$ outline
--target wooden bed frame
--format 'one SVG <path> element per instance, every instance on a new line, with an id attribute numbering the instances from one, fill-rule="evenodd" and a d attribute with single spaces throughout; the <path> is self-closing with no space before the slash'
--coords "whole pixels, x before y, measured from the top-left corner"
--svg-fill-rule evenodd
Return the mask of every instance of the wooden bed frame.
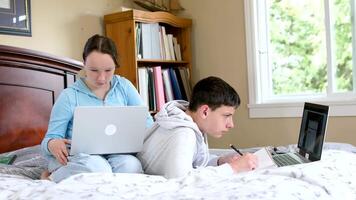
<path id="1" fill-rule="evenodd" d="M 66 58 L 63 58 L 40 52 L 21 48 L 0 45 L 0 153 L 35 145 L 40 143 L 46 132 L 52 106 L 62 90 L 75 81 L 77 72 L 82 68 L 82 63 L 78 61 Z"/>

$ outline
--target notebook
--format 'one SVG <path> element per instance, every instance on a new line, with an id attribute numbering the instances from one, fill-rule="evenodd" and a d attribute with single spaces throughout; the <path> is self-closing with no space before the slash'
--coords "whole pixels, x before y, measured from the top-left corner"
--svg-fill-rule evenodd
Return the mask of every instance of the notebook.
<path id="1" fill-rule="evenodd" d="M 302 119 L 298 142 L 298 146 L 299 152 L 294 152 L 282 154 L 278 154 L 272 155 L 273 161 L 279 166 L 284 166 L 305 163 L 320 160 L 322 152 L 325 135 L 327 126 L 328 116 L 329 107 L 325 105 L 315 104 L 305 102 L 304 106 Z"/>
<path id="2" fill-rule="evenodd" d="M 79 153 L 94 154 L 134 153 L 142 150 L 143 144 L 144 133 L 146 125 L 146 119 L 148 111 L 147 107 L 143 106 L 80 106 L 75 109 L 74 113 L 72 139 L 70 150 L 70 155 L 74 155 Z"/>

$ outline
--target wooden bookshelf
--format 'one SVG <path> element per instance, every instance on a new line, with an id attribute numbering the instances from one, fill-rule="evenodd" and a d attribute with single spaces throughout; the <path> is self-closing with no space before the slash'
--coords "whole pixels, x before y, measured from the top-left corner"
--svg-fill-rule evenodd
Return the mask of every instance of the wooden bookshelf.
<path id="1" fill-rule="evenodd" d="M 106 35 L 114 41 L 118 48 L 120 66 L 117 70 L 116 73 L 127 78 L 138 88 L 138 75 L 137 71 L 138 67 L 146 66 L 155 66 L 159 65 L 163 68 L 168 67 L 187 67 L 190 73 L 192 67 L 191 60 L 191 30 L 192 20 L 190 19 L 178 17 L 166 12 L 149 12 L 137 10 L 132 10 L 110 14 L 104 16 L 104 20 Z M 136 53 L 137 52 L 136 45 L 136 34 L 135 23 L 158 23 L 166 28 L 166 34 L 173 34 L 173 36 L 177 38 L 178 43 L 180 44 L 181 50 L 182 61 L 168 60 L 138 59 Z"/>
<path id="2" fill-rule="evenodd" d="M 129 79 L 139 90 L 138 75 L 138 68 L 143 67 L 148 67 L 161 66 L 162 69 L 167 68 L 183 67 L 187 69 L 190 75 L 192 67 L 191 58 L 191 42 L 190 37 L 192 22 L 192 20 L 175 16 L 166 12 L 151 12 L 136 10 L 131 10 L 129 11 L 121 12 L 105 15 L 104 20 L 106 35 L 114 41 L 118 48 L 120 67 L 114 72 Z M 138 33 L 136 33 L 137 29 L 136 24 L 139 23 L 151 24 L 156 23 L 165 28 L 166 34 L 171 34 L 176 38 L 178 43 L 180 46 L 180 52 L 182 60 L 178 61 L 177 60 L 157 59 L 142 59 L 137 55 L 138 47 L 136 43 Z M 151 110 L 152 114 L 156 112 L 156 110 Z M 189 78 L 189 84 L 190 82 L 190 76 Z"/>

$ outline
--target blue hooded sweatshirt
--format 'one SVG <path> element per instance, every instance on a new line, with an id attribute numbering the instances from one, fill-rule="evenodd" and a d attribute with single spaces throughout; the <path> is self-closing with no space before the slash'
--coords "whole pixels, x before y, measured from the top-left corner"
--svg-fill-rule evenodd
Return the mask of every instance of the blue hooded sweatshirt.
<path id="1" fill-rule="evenodd" d="M 73 118 L 75 107 L 80 106 L 129 106 L 144 105 L 144 104 L 139 94 L 133 84 L 125 78 L 117 75 L 114 75 L 111 81 L 111 87 L 104 100 L 98 98 L 87 86 L 82 78 L 78 79 L 73 85 L 63 90 L 56 101 L 52 109 L 48 129 L 46 135 L 41 144 L 42 152 L 46 155 L 52 155 L 48 148 L 48 144 L 49 140 L 57 138 L 63 138 L 70 139 L 72 138 Z M 149 113 L 147 113 L 146 127 L 150 127 L 153 123 L 153 119 Z"/>

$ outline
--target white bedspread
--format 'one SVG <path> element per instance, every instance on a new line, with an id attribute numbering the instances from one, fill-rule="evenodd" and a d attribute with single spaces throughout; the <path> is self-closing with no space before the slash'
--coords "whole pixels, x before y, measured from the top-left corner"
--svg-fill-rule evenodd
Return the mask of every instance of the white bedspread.
<path id="1" fill-rule="evenodd" d="M 333 150 L 323 151 L 323 156 L 321 161 L 305 164 L 265 170 L 256 171 L 229 176 L 218 175 L 213 168 L 206 168 L 203 170 L 197 170 L 183 178 L 168 180 L 159 176 L 152 176 L 140 174 L 82 174 L 71 177 L 58 184 L 48 181 L 26 179 L 15 176 L 0 174 L 0 199 L 67 199 L 71 200 L 78 199 L 188 199 L 286 199 L 290 200 L 297 199 L 356 199 L 356 155 L 348 152 Z"/>

